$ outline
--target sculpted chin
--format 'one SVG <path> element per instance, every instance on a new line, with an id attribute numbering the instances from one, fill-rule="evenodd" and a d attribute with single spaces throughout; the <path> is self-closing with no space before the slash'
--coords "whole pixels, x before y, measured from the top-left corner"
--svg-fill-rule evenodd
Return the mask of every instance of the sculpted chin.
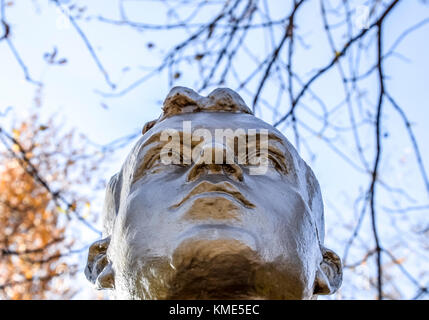
<path id="1" fill-rule="evenodd" d="M 142 136 L 127 157 L 120 171 L 112 177 L 107 188 L 103 213 L 103 239 L 90 246 L 85 275 L 98 289 L 110 289 L 117 299 L 313 299 L 322 294 L 332 294 L 340 287 L 342 279 L 341 261 L 334 252 L 324 247 L 324 228 L 323 205 L 319 185 L 312 171 L 285 137 L 277 129 L 255 117 L 239 95 L 230 89 L 217 89 L 205 98 L 188 88 L 174 87 L 164 101 L 163 112 L 159 118 L 145 125 Z M 215 138 L 220 129 L 233 134 L 220 141 Z"/>

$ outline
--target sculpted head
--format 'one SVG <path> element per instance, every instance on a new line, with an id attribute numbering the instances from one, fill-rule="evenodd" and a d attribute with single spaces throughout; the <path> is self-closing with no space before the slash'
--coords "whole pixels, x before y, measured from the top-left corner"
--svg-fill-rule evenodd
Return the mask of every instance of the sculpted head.
<path id="1" fill-rule="evenodd" d="M 340 286 L 342 277 L 341 261 L 336 254 L 324 247 L 324 228 L 323 205 L 319 185 L 312 171 L 289 142 L 277 129 L 255 117 L 238 94 L 228 89 L 217 89 L 205 98 L 188 88 L 176 87 L 171 90 L 164 103 L 163 112 L 159 119 L 146 124 L 142 136 L 130 153 L 120 171 L 111 178 L 107 189 L 103 212 L 104 238 L 91 246 L 86 271 L 87 278 L 99 288 L 113 289 L 116 297 L 126 299 L 239 299 L 243 298 L 278 299 L 311 299 L 320 294 L 331 294 Z"/>

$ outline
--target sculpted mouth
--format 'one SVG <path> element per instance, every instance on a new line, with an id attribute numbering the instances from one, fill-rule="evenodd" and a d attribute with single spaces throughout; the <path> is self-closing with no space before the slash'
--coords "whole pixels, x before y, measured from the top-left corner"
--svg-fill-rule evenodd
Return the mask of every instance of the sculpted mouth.
<path id="1" fill-rule="evenodd" d="M 202 194 L 209 194 L 211 193 L 219 195 L 223 194 L 227 194 L 231 196 L 244 206 L 248 208 L 255 208 L 254 204 L 246 199 L 231 183 L 225 182 L 214 184 L 209 182 L 205 181 L 196 186 L 191 192 L 178 203 L 172 206 L 171 208 L 175 209 L 179 207 L 188 200 L 192 197 Z"/>

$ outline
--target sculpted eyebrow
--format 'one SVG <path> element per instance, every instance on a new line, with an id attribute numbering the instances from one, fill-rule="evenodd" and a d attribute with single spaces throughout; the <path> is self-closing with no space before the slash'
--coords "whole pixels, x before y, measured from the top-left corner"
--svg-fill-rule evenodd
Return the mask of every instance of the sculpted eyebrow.
<path id="1" fill-rule="evenodd" d="M 153 159 L 159 154 L 161 150 L 163 145 L 159 143 L 157 143 L 157 145 L 153 147 L 146 151 L 144 156 L 140 163 L 136 166 L 133 177 L 132 183 L 133 183 L 140 179 L 145 173 Z M 142 146 L 139 151 L 139 156 L 140 154 L 144 148 Z"/>
<path id="2" fill-rule="evenodd" d="M 145 142 L 141 147 L 141 149 L 142 149 L 151 144 L 157 142 L 162 142 L 160 141 L 161 135 L 160 131 L 159 133 L 154 134 L 150 137 Z M 284 147 L 283 139 L 273 133 L 269 133 L 268 138 L 270 140 L 276 141 L 283 145 Z M 180 137 L 181 143 L 183 143 L 183 132 L 178 132 Z M 192 147 L 202 141 L 199 140 L 197 141 L 192 141 Z M 257 141 L 260 140 L 260 132 L 256 134 Z M 247 133 L 246 135 L 246 139 L 248 137 Z M 242 136 L 238 136 L 239 138 Z"/>
<path id="3" fill-rule="evenodd" d="M 141 150 L 142 149 L 151 144 L 158 142 L 164 144 L 165 144 L 169 141 L 161 141 L 161 133 L 157 133 L 153 135 L 141 146 Z M 191 142 L 191 146 L 193 147 L 200 143 L 202 141 L 200 140 L 192 140 Z M 183 140 L 184 140 L 183 136 L 183 132 L 179 131 L 178 133 L 180 137 L 180 143 L 183 144 Z"/>
<path id="4" fill-rule="evenodd" d="M 283 150 L 281 150 L 276 147 L 271 146 L 273 145 L 269 145 L 269 151 L 273 150 L 273 154 L 274 153 L 281 155 L 288 154 L 289 152 L 287 147 L 284 143 L 282 138 L 272 133 L 269 133 L 268 136 L 268 142 L 276 142 L 280 144 L 282 148 L 281 149 Z M 256 147 L 259 147 L 260 143 L 260 133 L 257 133 L 256 136 Z M 248 140 L 249 135 L 246 135 L 247 142 Z M 275 149 L 275 153 L 274 151 Z"/>
<path id="5" fill-rule="evenodd" d="M 269 154 L 270 154 L 276 158 L 276 160 L 281 162 L 281 170 L 287 173 L 294 167 L 293 157 L 283 139 L 277 135 L 273 133 L 268 133 L 268 150 Z M 260 135 L 261 134 L 257 133 L 256 144 L 256 148 L 259 149 L 260 143 Z M 248 137 L 248 135 L 245 136 Z"/>
<path id="6" fill-rule="evenodd" d="M 277 142 L 282 146 L 281 150 L 278 148 L 270 145 L 269 147 L 269 151 L 279 156 L 281 156 L 285 161 L 285 156 L 287 156 L 291 157 L 291 155 L 287 147 L 284 143 L 282 138 L 272 133 L 271 132 L 268 136 L 269 140 Z"/>
<path id="7" fill-rule="evenodd" d="M 274 140 L 280 142 L 282 145 L 283 143 L 283 139 L 280 137 L 272 133 L 271 134 L 270 132 L 268 136 L 269 140 Z"/>
<path id="8" fill-rule="evenodd" d="M 140 150 L 151 144 L 156 142 L 160 142 L 161 133 L 157 133 L 149 137 L 145 143 L 141 146 Z"/>
<path id="9" fill-rule="evenodd" d="M 155 157 L 160 153 L 162 149 L 169 141 L 161 141 L 161 131 L 151 136 L 143 143 L 139 149 L 138 154 L 138 158 L 143 151 L 145 154 L 139 165 L 137 170 L 140 176 L 146 171 L 151 160 Z M 183 132 L 178 132 L 180 137 L 180 145 L 183 146 Z M 193 147 L 201 141 L 193 141 L 191 147 Z M 150 147 L 149 150 L 145 148 Z"/>
<path id="10" fill-rule="evenodd" d="M 170 141 L 161 141 L 161 131 L 149 137 L 141 146 L 138 152 L 139 156 L 143 150 L 150 146 L 152 147 L 146 150 L 145 149 L 145 154 L 138 168 L 139 172 L 143 170 L 142 174 L 146 170 L 151 159 L 159 154 L 163 146 Z M 290 162 L 285 159 L 292 159 L 292 157 L 284 143 L 282 138 L 273 133 L 269 133 L 268 136 L 269 142 L 275 142 L 280 144 L 281 148 L 279 148 L 269 143 L 269 147 L 268 151 L 272 154 L 279 158 L 282 162 Z M 237 144 L 239 140 L 245 138 L 247 144 L 249 140 L 249 136 L 247 133 L 245 136 L 241 135 L 235 136 L 235 144 L 234 148 L 237 152 L 238 149 Z M 198 140 L 191 140 L 191 150 L 197 145 L 202 142 L 202 137 Z M 258 148 L 260 144 L 260 133 L 256 133 L 256 148 Z M 181 150 L 184 144 L 183 141 L 183 132 L 178 132 L 180 140 Z"/>
<path id="11" fill-rule="evenodd" d="M 138 151 L 137 154 L 137 158 L 140 158 L 141 152 L 145 152 L 144 158 L 141 161 L 143 162 L 138 166 L 140 167 L 144 167 L 149 157 L 147 156 L 153 155 L 154 151 L 158 148 L 160 152 L 162 148 L 167 142 L 165 141 L 160 141 L 161 133 L 156 133 L 150 137 L 140 146 Z M 153 146 L 146 150 L 145 149 L 151 145 L 154 144 Z"/>

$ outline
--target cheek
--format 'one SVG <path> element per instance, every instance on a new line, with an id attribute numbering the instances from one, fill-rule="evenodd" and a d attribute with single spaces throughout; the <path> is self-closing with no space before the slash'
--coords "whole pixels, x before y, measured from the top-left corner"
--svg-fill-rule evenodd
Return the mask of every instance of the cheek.
<path id="1" fill-rule="evenodd" d="M 131 279 L 135 270 L 139 270 L 141 265 L 146 259 L 152 248 L 156 249 L 160 247 L 158 240 L 161 228 L 154 228 L 154 224 L 160 226 L 162 222 L 159 221 L 159 215 L 153 214 L 151 206 L 144 205 L 146 198 L 139 193 L 134 192 L 130 194 L 124 207 L 120 211 L 116 221 L 112 236 L 111 245 L 109 249 L 109 254 L 113 260 L 114 270 L 120 274 L 125 278 Z"/>
<path id="2" fill-rule="evenodd" d="M 264 220 L 263 224 L 272 230 L 264 230 L 264 233 L 270 233 L 269 237 L 275 237 L 281 244 L 285 251 L 294 252 L 299 255 L 303 254 L 307 251 L 313 251 L 318 248 L 318 240 L 316 228 L 313 218 L 306 203 L 302 197 L 300 191 L 295 188 L 294 185 L 285 180 L 278 181 L 267 181 L 267 179 L 255 179 L 249 185 L 253 184 L 255 188 L 251 190 L 253 196 L 257 200 L 256 204 L 260 209 L 261 221 Z"/>
<path id="3" fill-rule="evenodd" d="M 311 290 L 314 281 L 315 271 L 320 262 L 320 246 L 315 223 L 310 211 L 304 200 L 299 196 L 295 196 L 292 207 L 290 207 L 289 212 L 284 212 L 285 216 L 285 222 L 287 222 L 283 231 L 283 237 L 289 248 L 293 247 L 295 252 L 296 257 L 301 269 L 301 276 L 308 289 Z"/>
<path id="4" fill-rule="evenodd" d="M 161 232 L 163 228 L 168 222 L 168 200 L 162 197 L 168 192 L 159 192 L 153 189 L 146 190 L 143 188 L 139 188 L 128 196 L 125 207 L 120 213 L 121 214 L 122 230 L 136 234 L 135 238 L 144 238 L 147 240 L 154 234 Z"/>
<path id="5" fill-rule="evenodd" d="M 134 256 L 136 250 L 138 251 L 145 243 L 149 243 L 150 232 L 150 225 L 153 221 L 154 217 L 151 213 L 154 212 L 151 203 L 147 201 L 149 194 L 135 191 L 129 194 L 127 198 L 122 201 L 117 218 L 116 219 L 112 236 L 112 241 L 114 248 L 115 256 L 120 257 L 125 257 L 123 260 L 129 262 L 134 259 L 127 259 L 127 257 Z"/>
<path id="6" fill-rule="evenodd" d="M 136 183 L 127 198 L 121 206 L 117 221 L 116 234 L 128 234 L 127 237 L 122 236 L 134 253 L 132 254 L 142 255 L 146 252 L 154 252 L 159 250 L 163 251 L 169 248 L 168 245 L 182 225 L 176 223 L 176 216 L 174 216 L 169 208 L 176 202 L 176 198 L 180 193 L 176 191 L 175 186 L 171 183 L 166 183 L 161 190 L 152 186 L 148 188 L 147 184 L 140 184 Z"/>
<path id="7" fill-rule="evenodd" d="M 247 177 L 246 186 L 248 189 L 248 196 L 257 202 L 258 207 L 264 208 L 271 213 L 280 216 L 284 216 L 284 214 L 291 216 L 294 212 L 298 212 L 302 211 L 301 204 L 301 198 L 300 191 L 294 186 L 298 185 L 289 176 L 275 175 L 253 176 Z"/>
<path id="8" fill-rule="evenodd" d="M 302 254 L 307 250 L 312 250 L 312 248 L 318 247 L 318 240 L 316 227 L 312 216 L 306 203 L 302 197 L 301 194 L 293 190 L 289 190 L 286 196 L 282 198 L 280 202 L 282 205 L 277 205 L 276 212 L 282 229 L 280 231 L 284 236 L 295 244 L 298 252 Z"/>
<path id="9" fill-rule="evenodd" d="M 183 191 L 183 186 L 186 182 L 186 173 L 187 172 L 180 168 L 178 170 L 170 171 L 163 170 L 161 173 L 150 175 L 146 175 L 134 183 L 131 187 L 130 193 L 128 197 L 128 202 L 138 202 L 137 209 L 139 206 L 144 206 L 152 211 L 154 210 L 163 211 L 178 200 Z"/>

